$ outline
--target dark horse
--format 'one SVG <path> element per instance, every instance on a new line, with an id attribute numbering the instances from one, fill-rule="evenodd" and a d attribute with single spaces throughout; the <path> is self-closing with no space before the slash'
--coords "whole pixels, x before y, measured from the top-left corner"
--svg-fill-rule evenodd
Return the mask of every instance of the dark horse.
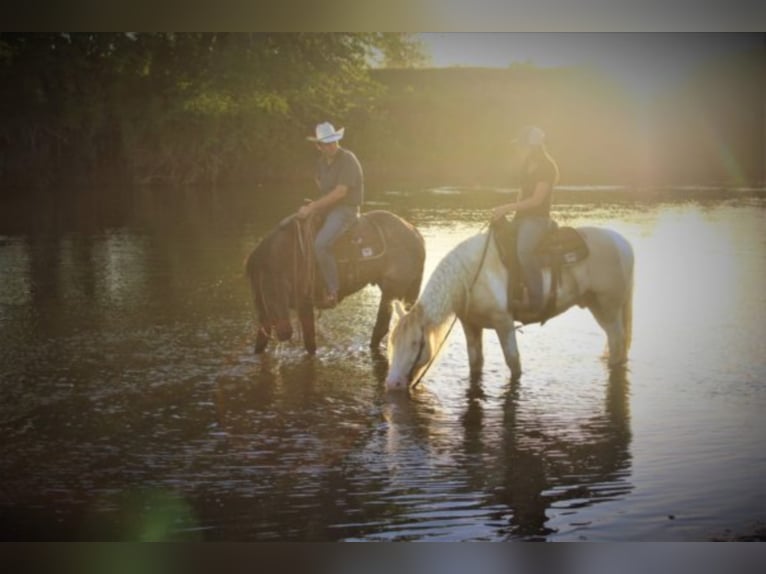
<path id="1" fill-rule="evenodd" d="M 290 320 L 290 309 L 297 310 L 306 350 L 313 354 L 316 349 L 314 317 L 314 302 L 321 295 L 322 281 L 313 258 L 313 241 L 312 220 L 306 222 L 290 216 L 264 238 L 248 256 L 245 271 L 250 283 L 251 294 L 259 322 L 255 345 L 255 353 L 262 353 L 267 346 L 272 333 L 281 341 L 290 340 L 293 331 Z M 422 281 L 425 253 L 424 240 L 415 227 L 392 213 L 379 210 L 363 214 L 355 225 L 340 238 L 334 247 L 340 279 L 339 301 L 369 284 L 376 284 L 381 290 L 381 298 L 370 344 L 371 348 L 378 348 L 389 327 L 392 300 L 399 299 L 409 306 L 417 299 Z"/>

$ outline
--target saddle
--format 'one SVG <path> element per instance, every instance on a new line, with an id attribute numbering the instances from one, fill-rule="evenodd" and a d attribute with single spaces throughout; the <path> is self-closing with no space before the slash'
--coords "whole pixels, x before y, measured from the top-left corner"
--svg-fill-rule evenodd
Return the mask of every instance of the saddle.
<path id="1" fill-rule="evenodd" d="M 387 246 L 383 231 L 371 215 L 375 212 L 371 212 L 359 216 L 354 224 L 337 239 L 332 249 L 338 268 L 338 276 L 340 281 L 341 293 L 348 292 L 347 286 L 359 282 L 363 275 L 366 263 L 381 258 L 386 252 Z M 318 278 L 318 270 L 311 251 L 303 250 L 304 258 L 308 255 L 307 262 L 311 271 L 307 271 L 308 283 L 314 287 L 310 289 L 314 301 L 320 301 L 324 294 L 324 282 Z M 302 233 L 308 233 L 310 237 L 303 236 L 302 242 L 306 245 L 313 243 L 314 236 L 321 227 L 321 219 L 317 225 L 310 228 L 305 228 Z"/>
<path id="2" fill-rule="evenodd" d="M 333 247 L 336 260 L 339 266 L 377 259 L 384 255 L 386 248 L 385 236 L 379 226 L 365 214 L 362 214 L 351 227 L 340 236 Z"/>
<path id="3" fill-rule="evenodd" d="M 588 256 L 589 252 L 587 245 L 578 231 L 571 227 L 559 227 L 556 222 L 551 222 L 551 227 L 538 246 L 536 253 L 544 277 L 543 310 L 539 319 L 542 324 L 555 313 L 557 293 L 561 280 L 561 273 L 563 268 L 583 260 Z M 503 218 L 492 223 L 493 236 L 501 259 L 509 273 L 508 294 L 509 308 L 513 300 L 524 300 L 525 293 L 520 264 L 516 250 L 517 225 Z"/>

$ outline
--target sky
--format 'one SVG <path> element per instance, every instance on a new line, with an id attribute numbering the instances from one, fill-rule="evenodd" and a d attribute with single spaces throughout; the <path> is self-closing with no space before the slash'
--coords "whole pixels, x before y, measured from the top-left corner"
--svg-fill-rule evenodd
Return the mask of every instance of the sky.
<path id="1" fill-rule="evenodd" d="M 416 35 L 425 45 L 434 67 L 468 66 L 506 67 L 515 62 L 527 62 L 539 67 L 588 66 L 611 75 L 629 89 L 650 93 L 688 77 L 704 63 L 734 52 L 757 48 L 764 49 L 766 35 L 759 33 L 689 33 L 631 32 L 488 33 L 421 33 Z"/>

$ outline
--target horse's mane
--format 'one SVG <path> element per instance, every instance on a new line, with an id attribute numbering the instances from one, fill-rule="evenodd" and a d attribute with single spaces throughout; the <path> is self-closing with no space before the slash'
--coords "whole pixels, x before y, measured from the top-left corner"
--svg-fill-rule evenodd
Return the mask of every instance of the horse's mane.
<path id="1" fill-rule="evenodd" d="M 418 299 L 409 311 L 395 324 L 392 330 L 407 335 L 419 326 L 438 351 L 452 326 L 448 327 L 449 321 L 458 312 L 466 307 L 466 298 L 471 288 L 479 266 L 482 261 L 482 253 L 488 240 L 487 233 L 480 233 L 464 240 L 447 253 L 437 265 Z M 389 342 L 389 361 L 393 350 L 390 337 Z"/>
<path id="2" fill-rule="evenodd" d="M 423 308 L 423 316 L 427 323 L 436 325 L 445 321 L 460 308 L 465 304 L 465 298 L 475 275 L 483 247 L 487 239 L 487 231 L 470 237 L 464 240 L 447 253 L 437 265 L 415 305 Z"/>

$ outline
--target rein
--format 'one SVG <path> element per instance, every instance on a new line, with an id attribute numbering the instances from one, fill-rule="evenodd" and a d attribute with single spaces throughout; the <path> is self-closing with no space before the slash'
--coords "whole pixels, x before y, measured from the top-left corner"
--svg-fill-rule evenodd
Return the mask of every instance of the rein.
<path id="1" fill-rule="evenodd" d="M 299 304 L 302 297 L 312 298 L 316 282 L 316 268 L 314 264 L 314 252 L 310 245 L 313 240 L 317 226 L 315 217 L 304 220 L 294 218 L 295 225 L 297 248 L 293 254 L 293 280 L 295 287 L 295 309 Z"/>
<path id="2" fill-rule="evenodd" d="M 483 249 L 480 261 L 473 278 L 466 290 L 466 304 L 465 309 L 468 310 L 470 299 L 470 292 L 478 279 L 481 270 L 483 266 L 492 237 L 493 232 L 492 227 L 487 224 L 484 226 L 490 228 Z M 436 351 L 428 361 L 423 371 L 413 383 L 411 387 L 415 388 L 422 380 L 439 354 L 444 344 L 448 338 L 458 319 L 458 316 L 456 312 L 447 331 L 439 345 Z M 425 332 L 421 339 L 419 349 L 410 372 L 411 375 L 425 345 Z"/>
<path id="3" fill-rule="evenodd" d="M 298 219 L 294 213 L 280 221 L 279 229 L 283 229 L 290 225 L 294 226 L 292 230 L 284 230 L 295 234 L 295 249 L 292 249 L 291 260 L 288 268 L 292 285 L 292 305 L 297 310 L 301 302 L 305 297 L 312 298 L 316 280 L 316 268 L 314 264 L 313 251 L 310 246 L 317 226 L 315 217 L 304 220 Z M 274 305 L 264 294 L 264 276 L 261 272 L 258 278 L 259 294 L 266 318 L 275 316 Z M 267 338 L 274 339 L 269 331 Z"/>

